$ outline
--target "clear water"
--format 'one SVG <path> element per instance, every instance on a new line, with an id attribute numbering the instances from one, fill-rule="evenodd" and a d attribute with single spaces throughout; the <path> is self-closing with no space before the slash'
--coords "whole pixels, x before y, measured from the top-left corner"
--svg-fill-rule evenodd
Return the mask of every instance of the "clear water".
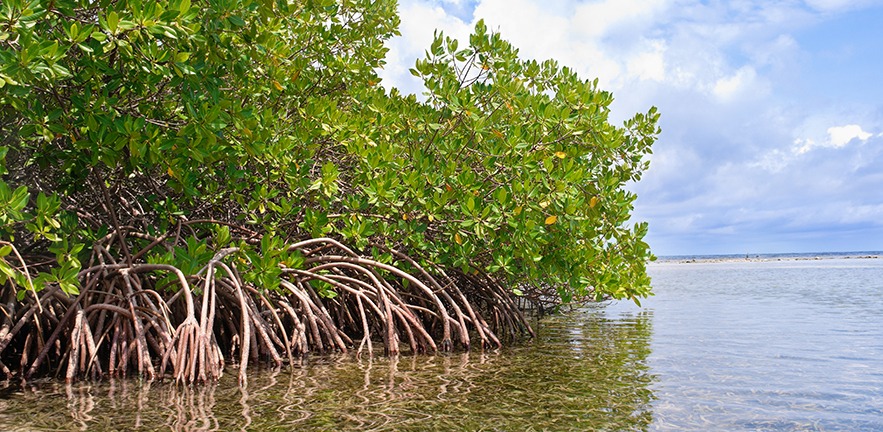
<path id="1" fill-rule="evenodd" d="M 726 431 L 883 430 L 883 259 L 835 259 L 818 260 L 682 262 L 653 263 L 650 268 L 657 294 L 638 307 L 630 303 L 610 303 L 540 320 L 536 341 L 501 352 L 391 358 L 313 357 L 296 368 L 251 373 L 247 388 L 238 388 L 232 368 L 217 385 L 191 387 L 120 380 L 109 383 L 80 383 L 69 386 L 48 380 L 21 386 L 10 383 L 0 390 L 0 430 L 617 430 L 722 430 Z"/>
<path id="2" fill-rule="evenodd" d="M 827 259 L 746 262 L 660 263 L 651 268 L 657 295 L 644 304 L 653 312 L 653 331 L 649 367 L 659 380 L 654 384 L 653 430 L 818 430 L 883 431 L 883 259 Z M 618 305 L 618 310 L 630 310 L 631 305 Z"/>

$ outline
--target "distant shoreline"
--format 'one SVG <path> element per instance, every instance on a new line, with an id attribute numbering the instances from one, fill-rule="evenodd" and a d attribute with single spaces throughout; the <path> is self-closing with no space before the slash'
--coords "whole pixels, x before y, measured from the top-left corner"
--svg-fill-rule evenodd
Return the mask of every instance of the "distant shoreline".
<path id="1" fill-rule="evenodd" d="M 738 262 L 763 262 L 786 261 L 824 260 L 841 259 L 879 259 L 883 256 L 883 252 L 876 251 L 863 252 L 838 252 L 834 253 L 830 252 L 820 253 L 798 253 L 788 254 L 784 253 L 772 254 L 756 254 L 736 255 L 732 254 L 722 255 L 669 256 L 659 256 L 656 262 L 661 263 L 715 263 Z"/>

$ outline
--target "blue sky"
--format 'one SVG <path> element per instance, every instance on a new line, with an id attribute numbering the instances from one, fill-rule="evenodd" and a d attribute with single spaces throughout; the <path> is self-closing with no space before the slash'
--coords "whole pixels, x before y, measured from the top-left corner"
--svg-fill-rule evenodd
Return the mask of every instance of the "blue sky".
<path id="1" fill-rule="evenodd" d="M 738 0 L 734 1 L 658 0 L 478 0 L 400 0 L 401 36 L 389 42 L 388 64 L 382 74 L 385 85 L 420 94 L 422 87 L 407 71 L 431 43 L 434 28 L 465 41 L 478 18 L 519 48 L 523 58 L 554 59 L 577 70 L 586 79 L 600 78 L 602 88 L 614 92 L 613 118 L 617 123 L 654 105 L 660 109 L 662 133 L 654 148 L 650 169 L 633 189 L 638 195 L 633 218 L 650 222 L 649 242 L 656 255 L 883 250 L 883 24 L 883 0 Z"/>

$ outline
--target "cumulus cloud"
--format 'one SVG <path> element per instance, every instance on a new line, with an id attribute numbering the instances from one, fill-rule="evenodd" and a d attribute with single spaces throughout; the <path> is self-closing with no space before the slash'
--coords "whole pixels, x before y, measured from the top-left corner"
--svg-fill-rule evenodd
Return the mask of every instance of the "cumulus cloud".
<path id="1" fill-rule="evenodd" d="M 867 141 L 867 139 L 871 137 L 871 134 L 862 130 L 861 126 L 853 124 L 836 127 L 832 127 L 827 130 L 829 137 L 829 141 L 832 146 L 839 148 L 844 146 L 855 139 L 862 141 Z"/>
<path id="2" fill-rule="evenodd" d="M 864 142 L 871 138 L 873 134 L 864 131 L 861 126 L 854 124 L 847 124 L 849 125 L 829 127 L 827 130 L 827 137 L 822 141 L 817 142 L 811 138 L 799 138 L 794 140 L 794 153 L 799 154 L 804 154 L 818 147 L 835 148 L 842 148 L 855 140 Z"/>

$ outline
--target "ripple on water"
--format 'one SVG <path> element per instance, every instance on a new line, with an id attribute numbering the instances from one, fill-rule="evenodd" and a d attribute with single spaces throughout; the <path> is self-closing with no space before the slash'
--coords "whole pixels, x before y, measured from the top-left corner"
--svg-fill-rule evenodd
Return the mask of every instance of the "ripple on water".
<path id="1" fill-rule="evenodd" d="M 48 379 L 24 386 L 0 385 L 0 430 L 652 430 L 802 431 L 807 430 L 883 430 L 883 279 L 883 260 L 866 260 L 843 267 L 832 260 L 821 262 L 650 265 L 657 295 L 644 301 L 644 308 L 622 301 L 546 318 L 537 326 L 538 339 L 498 352 L 477 352 L 430 356 L 360 359 L 350 356 L 315 356 L 287 370 L 253 370 L 245 388 L 239 388 L 234 367 L 218 383 L 201 386 L 181 386 L 132 380 L 66 385 Z"/>

